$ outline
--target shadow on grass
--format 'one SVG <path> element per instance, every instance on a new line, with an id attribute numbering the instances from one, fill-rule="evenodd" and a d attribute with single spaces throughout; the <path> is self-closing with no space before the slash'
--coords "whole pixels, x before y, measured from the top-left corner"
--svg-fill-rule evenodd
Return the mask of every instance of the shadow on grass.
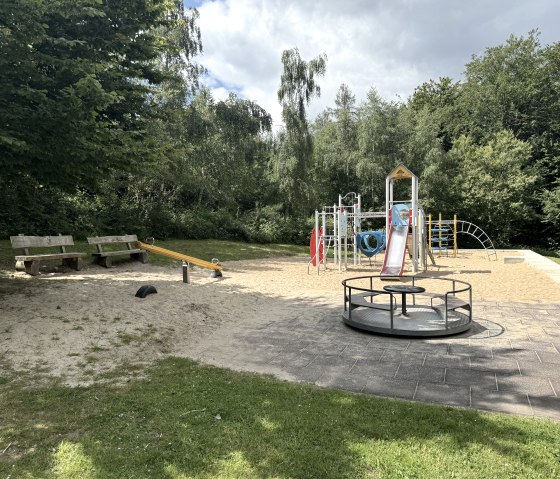
<path id="1" fill-rule="evenodd" d="M 146 478 L 283 477 L 329 478 L 394 477 L 513 477 L 553 477 L 560 450 L 560 425 L 556 423 L 485 414 L 474 411 L 438 407 L 363 396 L 278 381 L 270 378 L 199 365 L 188 360 L 166 359 L 152 368 L 146 380 L 132 382 L 124 387 L 67 388 L 58 386 L 30 391 L 12 382 L 2 395 L 3 408 L 0 413 L 0 445 L 10 438 L 11 444 L 0 456 L 0 473 L 14 477 Z"/>

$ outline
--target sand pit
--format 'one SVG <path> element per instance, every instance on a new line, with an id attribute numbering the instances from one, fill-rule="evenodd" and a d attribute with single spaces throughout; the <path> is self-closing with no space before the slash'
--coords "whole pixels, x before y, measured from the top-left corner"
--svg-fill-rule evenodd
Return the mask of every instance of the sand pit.
<path id="1" fill-rule="evenodd" d="M 231 330 L 264 321 L 287 321 L 292 315 L 319 315 L 323 309 L 342 308 L 342 280 L 349 277 L 379 273 L 381 254 L 372 268 L 366 260 L 361 266 L 351 266 L 344 273 L 335 269 L 307 274 L 307 260 L 303 258 L 287 258 L 232 262 L 224 264 L 224 278 L 211 280 L 207 270 L 193 269 L 191 285 L 183 284 L 180 267 L 161 267 L 130 262 L 108 270 L 92 265 L 80 272 L 51 273 L 32 278 L 17 272 L 14 278 L 41 284 L 22 293 L 0 298 L 0 360 L 5 368 L 10 367 L 18 371 L 32 371 L 48 377 L 57 377 L 70 385 L 87 384 L 108 378 L 117 365 L 129 364 L 130 375 L 141 374 L 141 366 L 170 355 L 197 358 L 214 332 Z M 437 265 L 424 274 L 460 279 L 472 283 L 474 305 L 478 301 L 508 301 L 527 304 L 537 308 L 539 303 L 560 304 L 560 286 L 542 271 L 526 263 L 504 264 L 503 256 L 516 256 L 516 252 L 499 252 L 497 261 L 489 262 L 484 251 L 462 251 L 457 258 L 436 256 Z M 137 290 L 143 284 L 153 284 L 159 292 L 142 299 L 134 297 Z"/>

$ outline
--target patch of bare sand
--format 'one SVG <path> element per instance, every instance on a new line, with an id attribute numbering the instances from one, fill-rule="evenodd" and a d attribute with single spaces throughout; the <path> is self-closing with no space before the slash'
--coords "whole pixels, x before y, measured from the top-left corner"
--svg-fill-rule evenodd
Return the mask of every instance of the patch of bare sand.
<path id="1" fill-rule="evenodd" d="M 83 271 L 49 274 L 34 279 L 17 272 L 17 278 L 41 283 L 32 293 L 16 294 L 0 298 L 0 360 L 19 371 L 32 371 L 50 377 L 59 377 L 67 384 L 76 385 L 101 380 L 118 366 L 127 363 L 137 367 L 170 355 L 196 357 L 196 352 L 204 349 L 204 342 L 219 328 L 234 328 L 272 318 L 283 319 L 302 312 L 302 301 L 342 307 L 342 280 L 353 276 L 378 274 L 382 259 L 380 255 L 372 267 L 366 261 L 343 272 L 331 267 L 317 275 L 314 269 L 307 275 L 307 259 L 287 258 L 232 262 L 225 264 L 224 279 L 210 279 L 207 270 L 194 269 L 191 285 L 182 284 L 181 268 L 168 268 L 129 262 L 107 270 L 93 265 Z M 526 263 L 503 264 L 504 253 L 498 253 L 498 261 L 489 261 L 483 251 L 464 251 L 457 257 L 436 257 L 437 264 L 425 274 L 465 280 L 473 285 L 473 301 L 491 300 L 530 303 L 560 303 L 560 288 L 546 274 Z M 136 290 L 143 284 L 153 284 L 159 292 L 142 299 L 135 297 Z"/>

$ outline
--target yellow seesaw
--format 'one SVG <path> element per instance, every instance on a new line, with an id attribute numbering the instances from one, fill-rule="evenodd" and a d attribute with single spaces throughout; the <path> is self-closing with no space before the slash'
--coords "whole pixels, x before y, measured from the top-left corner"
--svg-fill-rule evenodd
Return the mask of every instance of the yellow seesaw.
<path id="1" fill-rule="evenodd" d="M 170 250 L 138 241 L 137 244 L 137 248 L 141 249 L 161 255 L 169 257 L 183 261 L 189 263 L 216 271 L 220 271 L 223 269 L 221 265 L 203 260 L 190 256 Z"/>

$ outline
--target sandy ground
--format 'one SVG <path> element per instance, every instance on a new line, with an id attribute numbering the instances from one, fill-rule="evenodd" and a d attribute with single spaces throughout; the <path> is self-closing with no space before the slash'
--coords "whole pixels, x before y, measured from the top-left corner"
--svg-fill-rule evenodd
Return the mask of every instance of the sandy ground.
<path id="1" fill-rule="evenodd" d="M 130 375 L 141 374 L 141 366 L 170 355 L 195 357 L 211 334 L 221 328 L 234 328 L 237 324 L 278 318 L 280 322 L 296 312 L 301 315 L 301 301 L 314 305 L 342 306 L 342 280 L 351 277 L 378 273 L 383 258 L 381 254 L 372 267 L 366 261 L 343 272 L 331 267 L 318 275 L 314 269 L 308 274 L 307 259 L 286 258 L 224 263 L 224 278 L 210 280 L 207 270 L 197 269 L 193 271 L 191 285 L 183 284 L 180 267 L 160 267 L 128 261 L 108 270 L 91 264 L 81 272 L 46 273 L 34 278 L 16 272 L 13 278 L 42 283 L 40 288 L 25 288 L 23 293 L 1 297 L 0 305 L 0 370 L 10 368 L 23 372 L 28 371 L 49 377 L 58 377 L 65 383 L 73 385 L 86 384 L 109 378 L 116 366 L 130 365 Z M 484 251 L 460 252 L 459 257 L 436 257 L 437 267 L 431 266 L 427 274 L 470 282 L 473 288 L 473 301 L 512 301 L 530 304 L 547 303 L 560 303 L 560 287 L 542 271 L 526 263 L 504 264 L 503 257 L 521 255 L 515 252 L 498 252 L 498 261 L 489 261 Z M 154 285 L 158 292 L 143 299 L 134 296 L 138 288 L 146 284 Z"/>

